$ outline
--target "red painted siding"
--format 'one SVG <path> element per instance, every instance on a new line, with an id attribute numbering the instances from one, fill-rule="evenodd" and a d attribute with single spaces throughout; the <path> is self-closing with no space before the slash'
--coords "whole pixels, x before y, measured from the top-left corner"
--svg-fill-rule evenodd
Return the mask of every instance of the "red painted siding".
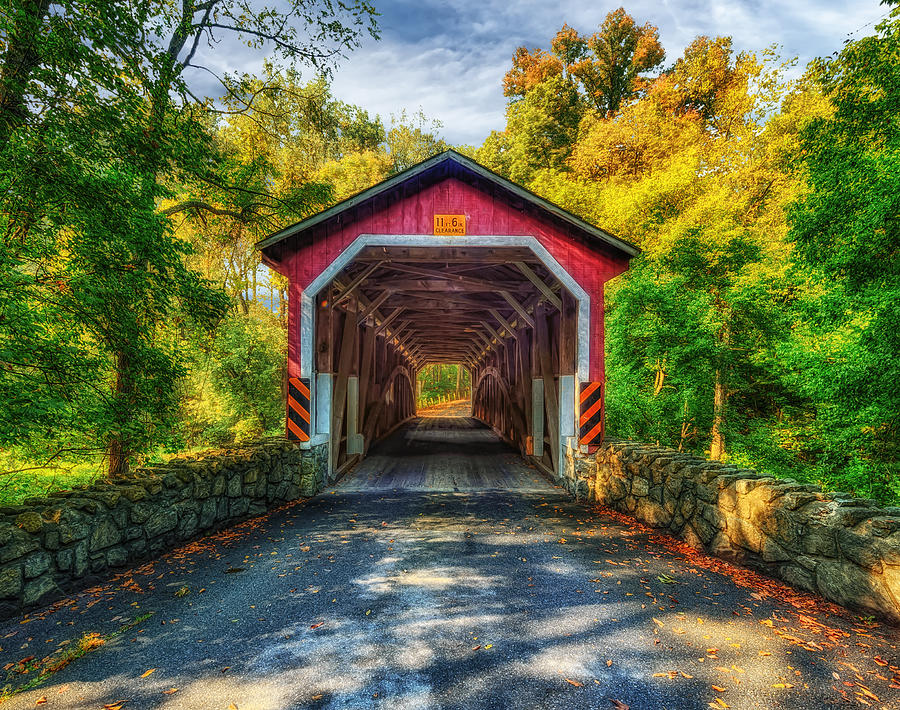
<path id="1" fill-rule="evenodd" d="M 380 196 L 358 213 L 358 218 L 348 223 L 333 223 L 301 237 L 302 241 L 284 260 L 279 269 L 291 280 L 289 307 L 289 374 L 299 376 L 299 294 L 361 234 L 431 234 L 433 230 L 433 214 L 466 214 L 468 235 L 499 235 L 534 236 L 591 297 L 590 360 L 590 380 L 604 381 L 603 283 L 628 269 L 627 259 L 598 248 L 592 248 L 581 236 L 549 219 L 542 219 L 533 208 L 519 208 L 504 198 L 483 191 L 454 178 L 447 179 L 411 193 L 407 189 L 400 198 Z"/>

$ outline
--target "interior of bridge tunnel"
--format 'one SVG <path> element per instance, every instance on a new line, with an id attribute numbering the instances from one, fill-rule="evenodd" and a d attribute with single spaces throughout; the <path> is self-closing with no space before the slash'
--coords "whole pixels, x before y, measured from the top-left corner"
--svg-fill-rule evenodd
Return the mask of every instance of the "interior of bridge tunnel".
<path id="1" fill-rule="evenodd" d="M 571 454 L 597 445 L 603 433 L 603 283 L 627 269 L 629 259 L 638 253 L 637 248 L 583 221 L 450 150 L 260 242 L 264 262 L 289 278 L 287 435 L 305 446 L 328 445 L 332 479 L 363 458 L 372 446 L 416 415 L 416 375 L 430 363 L 460 362 L 470 371 L 472 415 L 548 474 L 562 478 Z"/>
<path id="2" fill-rule="evenodd" d="M 353 399 L 363 403 L 355 429 L 363 436 L 362 449 L 415 414 L 415 375 L 420 368 L 433 363 L 459 361 L 469 369 L 472 386 L 472 416 L 488 423 L 499 435 L 525 453 L 534 456 L 532 391 L 532 379 L 575 375 L 576 300 L 530 250 L 519 247 L 484 248 L 368 246 L 319 293 L 316 306 L 320 340 L 316 350 L 316 371 L 337 373 L 335 387 L 343 389 L 346 378 L 359 377 Z M 541 431 L 537 450 L 544 465 L 552 471 L 555 431 Z M 552 399 L 544 402 L 548 420 L 558 419 L 558 403 Z M 346 441 L 335 452 L 337 466 L 345 463 Z M 335 421 L 334 435 L 340 425 L 342 439 L 351 434 L 342 421 Z M 346 326 L 356 321 L 356 334 L 345 338 Z M 373 372 L 387 376 L 372 383 Z"/>

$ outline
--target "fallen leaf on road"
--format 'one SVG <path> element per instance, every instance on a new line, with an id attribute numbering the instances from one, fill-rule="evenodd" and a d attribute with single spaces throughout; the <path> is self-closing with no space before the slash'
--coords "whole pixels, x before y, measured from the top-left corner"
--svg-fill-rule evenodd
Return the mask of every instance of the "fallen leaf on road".
<path id="1" fill-rule="evenodd" d="M 616 710 L 630 710 L 628 705 L 618 700 L 614 699 L 610 699 L 610 701 L 613 705 Z"/>
<path id="2" fill-rule="evenodd" d="M 42 696 L 36 701 L 36 705 L 46 704 L 47 700 L 46 696 Z"/>
<path id="3" fill-rule="evenodd" d="M 322 626 L 323 626 L 324 622 L 320 622 L 310 626 L 311 629 L 316 629 Z"/>
<path id="4" fill-rule="evenodd" d="M 238 710 L 238 708 L 234 703 L 230 703 L 228 707 L 228 710 Z"/>
<path id="5" fill-rule="evenodd" d="M 576 680 L 565 678 L 565 681 L 570 684 L 576 687 L 583 687 L 582 683 Z"/>
<path id="6" fill-rule="evenodd" d="M 103 706 L 104 710 L 121 710 L 124 704 L 128 702 L 127 700 L 123 701 L 117 701 L 114 703 L 106 704 Z"/>
<path id="7" fill-rule="evenodd" d="M 718 692 L 725 692 L 726 688 L 719 686 L 715 685 L 711 685 L 712 689 Z"/>
<path id="8" fill-rule="evenodd" d="M 862 694 L 869 698 L 873 700 L 879 701 L 880 700 L 877 695 L 876 695 L 870 691 L 865 687 L 861 685 L 858 685 Z"/>
<path id="9" fill-rule="evenodd" d="M 143 673 L 140 677 L 145 678 L 152 674 L 156 669 L 157 668 L 151 668 Z"/>

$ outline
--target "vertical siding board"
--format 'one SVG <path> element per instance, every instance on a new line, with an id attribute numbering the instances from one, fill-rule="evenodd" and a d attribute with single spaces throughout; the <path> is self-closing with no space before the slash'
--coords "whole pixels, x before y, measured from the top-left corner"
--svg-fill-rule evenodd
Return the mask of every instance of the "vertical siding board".
<path id="1" fill-rule="evenodd" d="M 288 352 L 288 377 L 300 377 L 301 373 L 300 366 L 301 342 L 300 313 L 301 299 L 303 291 L 298 281 L 291 280 L 288 287 L 288 324 L 287 328 Z"/>

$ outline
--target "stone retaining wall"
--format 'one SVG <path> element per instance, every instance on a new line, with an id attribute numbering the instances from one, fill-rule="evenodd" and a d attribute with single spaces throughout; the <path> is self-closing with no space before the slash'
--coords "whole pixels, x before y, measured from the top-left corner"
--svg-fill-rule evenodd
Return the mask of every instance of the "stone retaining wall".
<path id="1" fill-rule="evenodd" d="M 567 486 L 576 497 L 589 499 L 666 530 L 696 547 L 779 578 L 796 587 L 816 592 L 835 602 L 900 623 L 900 507 L 884 508 L 872 500 L 858 499 L 843 493 L 825 493 L 817 486 L 799 484 L 791 479 L 779 479 L 664 448 L 623 441 L 606 441 L 595 455 L 576 457 L 571 463 Z"/>
<path id="2" fill-rule="evenodd" d="M 0 506 L 0 618 L 8 617 L 24 609 L 50 601 L 67 590 L 94 581 L 109 568 L 152 557 L 180 543 L 254 515 L 265 513 L 270 507 L 318 492 L 322 486 L 328 460 L 327 444 L 303 450 L 285 439 L 274 438 L 241 448 L 207 453 L 138 469 L 127 479 L 113 483 L 102 481 L 73 490 L 54 492 L 44 498 L 28 498 L 20 506 Z"/>

